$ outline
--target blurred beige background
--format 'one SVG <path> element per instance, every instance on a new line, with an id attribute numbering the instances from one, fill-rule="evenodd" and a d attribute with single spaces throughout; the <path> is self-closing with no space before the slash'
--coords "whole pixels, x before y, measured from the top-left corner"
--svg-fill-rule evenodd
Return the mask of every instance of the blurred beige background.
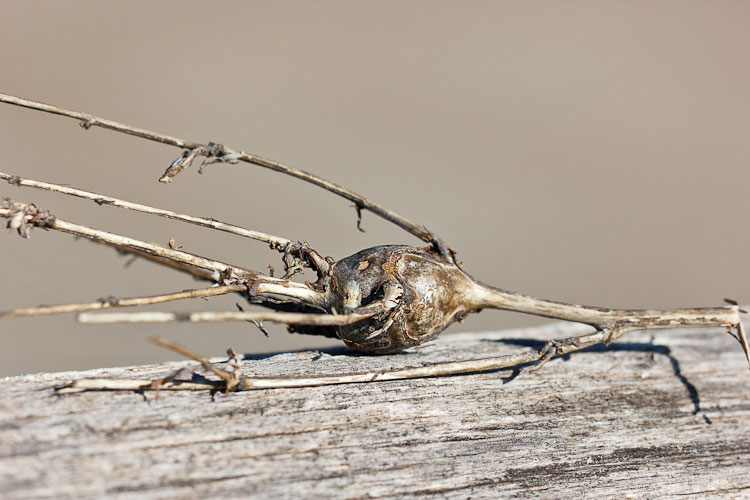
<path id="1" fill-rule="evenodd" d="M 217 141 L 305 169 L 351 188 L 436 231 L 458 250 L 466 268 L 484 282 L 546 298 L 612 307 L 664 307 L 720 304 L 724 296 L 750 302 L 750 140 L 750 5 L 746 2 L 206 2 L 38 2 L 5 0 L 0 18 L 0 91 L 60 105 L 191 140 Z M 156 206 L 224 220 L 295 239 L 304 239 L 336 259 L 377 243 L 417 243 L 414 238 L 366 213 L 360 234 L 348 202 L 299 181 L 250 166 L 214 166 L 203 177 L 189 171 L 167 186 L 155 181 L 180 150 L 102 130 L 82 131 L 74 121 L 0 104 L 1 171 L 61 183 Z M 135 364 L 177 358 L 145 341 L 152 333 L 169 337 L 207 355 L 222 355 L 227 345 L 244 352 L 264 352 L 337 344 L 287 333 L 272 325 L 270 339 L 248 324 L 108 326 L 79 326 L 71 315 L 0 321 L 0 374 Z M 0 309 L 119 296 L 163 293 L 196 286 L 190 279 L 140 260 L 130 267 L 113 251 L 66 235 L 36 231 L 28 242 L 5 230 L 0 236 Z M 172 235 L 185 249 L 261 270 L 268 264 L 279 266 L 279 257 L 260 243 L 77 200 L 3 184 L 0 195 L 45 206 L 62 218 L 165 244 Z M 545 320 L 488 310 L 449 331 L 502 329 Z M 162 306 L 156 309 L 234 309 L 235 297 Z"/>

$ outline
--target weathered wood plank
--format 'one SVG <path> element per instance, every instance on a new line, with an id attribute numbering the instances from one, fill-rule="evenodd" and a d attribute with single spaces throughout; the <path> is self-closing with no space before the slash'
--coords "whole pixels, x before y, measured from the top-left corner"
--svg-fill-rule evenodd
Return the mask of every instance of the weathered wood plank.
<path id="1" fill-rule="evenodd" d="M 750 498 L 750 377 L 742 351 L 730 337 L 718 330 L 679 330 L 650 333 L 630 334 L 605 352 L 589 351 L 550 361 L 539 373 L 509 371 L 455 377 L 314 388 L 256 391 L 211 397 L 206 393 L 164 393 L 158 398 L 131 393 L 87 393 L 57 397 L 48 388 L 83 376 L 163 377 L 181 363 L 5 378 L 0 386 L 0 484 L 5 498 L 172 498 L 176 497 L 357 498 L 441 496 L 447 498 L 559 498 L 563 497 L 672 498 Z M 445 335 L 440 341 L 397 355 L 378 357 L 356 356 L 344 350 L 287 353 L 245 360 L 244 372 L 259 375 L 326 373 L 412 366 L 422 363 L 492 356 L 530 346 L 540 347 L 543 339 L 565 337 L 582 330 L 574 325 L 556 324 L 542 328 L 489 333 Z"/>

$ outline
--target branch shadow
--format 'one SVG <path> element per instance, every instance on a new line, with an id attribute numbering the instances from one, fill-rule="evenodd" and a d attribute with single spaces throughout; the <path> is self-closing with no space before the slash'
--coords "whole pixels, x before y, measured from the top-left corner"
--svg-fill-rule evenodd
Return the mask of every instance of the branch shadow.
<path id="1" fill-rule="evenodd" d="M 241 356 L 241 360 L 246 361 L 257 361 L 267 359 L 278 355 L 299 353 L 315 351 L 317 354 L 311 358 L 314 362 L 325 355 L 338 356 L 343 356 L 351 358 L 357 358 L 361 357 L 370 358 L 380 356 L 406 356 L 413 355 L 414 352 L 404 351 L 382 355 L 380 354 L 368 354 L 355 351 L 345 346 L 334 346 L 332 347 L 308 349 L 287 350 L 259 353 L 246 353 Z"/>
<path id="2" fill-rule="evenodd" d="M 589 352 L 619 351 L 624 352 L 638 352 L 662 355 L 668 358 L 674 375 L 686 389 L 693 406 L 692 414 L 696 415 L 701 412 L 700 395 L 695 385 L 683 374 L 679 360 L 673 355 L 669 346 L 654 344 L 652 336 L 651 342 L 616 342 L 608 346 L 601 344 L 592 346 L 573 353 L 557 356 L 564 361 L 569 361 L 573 354 Z M 496 342 L 539 350 L 545 346 L 547 341 L 522 338 L 505 338 L 503 339 L 491 340 L 487 339 L 482 341 Z M 710 425 L 712 421 L 703 413 L 703 420 Z M 533 366 L 533 362 L 522 366 Z M 511 376 L 510 382 L 517 374 Z"/>
<path id="3" fill-rule="evenodd" d="M 564 354 L 556 357 L 564 361 L 569 361 L 571 356 L 579 353 L 613 351 L 650 353 L 664 356 L 668 358 L 674 375 L 685 388 L 693 406 L 692 415 L 701 414 L 701 402 L 699 393 L 695 385 L 683 374 L 679 360 L 673 355 L 669 346 L 653 344 L 653 336 L 650 342 L 616 342 L 608 346 L 601 344 L 592 346 L 573 353 Z M 372 357 L 372 354 L 365 354 L 354 351 L 344 346 L 331 347 L 315 349 L 317 354 L 311 358 L 312 362 L 321 359 L 324 355 L 343 356 L 354 358 L 363 357 Z M 538 350 L 543 348 L 548 341 L 524 338 L 504 338 L 502 339 L 482 339 L 481 342 L 495 342 Z M 282 354 L 309 352 L 309 348 L 291 351 L 281 351 L 242 355 L 241 359 L 245 361 L 257 361 L 267 359 Z M 511 372 L 509 376 L 500 378 L 504 384 L 511 383 L 524 369 L 534 366 L 535 362 L 516 365 L 510 368 Z M 388 356 L 407 356 L 414 353 L 402 352 L 390 354 Z M 707 415 L 703 414 L 703 418 L 707 425 L 713 424 Z M 497 371 L 507 370 L 507 368 Z"/>

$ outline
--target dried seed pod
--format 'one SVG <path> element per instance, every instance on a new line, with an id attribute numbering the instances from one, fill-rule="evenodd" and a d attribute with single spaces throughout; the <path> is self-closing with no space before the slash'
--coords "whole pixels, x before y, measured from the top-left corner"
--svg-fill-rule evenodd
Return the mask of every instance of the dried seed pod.
<path id="1" fill-rule="evenodd" d="M 331 310 L 343 313 L 379 302 L 385 305 L 385 312 L 350 325 L 334 327 L 331 332 L 321 333 L 326 334 L 334 333 L 353 349 L 368 353 L 388 353 L 397 351 L 431 340 L 452 323 L 462 319 L 475 309 L 469 299 L 474 295 L 470 292 L 478 286 L 474 281 L 451 261 L 429 248 L 419 248 L 407 246 L 376 246 L 359 252 L 334 263 L 330 273 L 329 301 Z"/>

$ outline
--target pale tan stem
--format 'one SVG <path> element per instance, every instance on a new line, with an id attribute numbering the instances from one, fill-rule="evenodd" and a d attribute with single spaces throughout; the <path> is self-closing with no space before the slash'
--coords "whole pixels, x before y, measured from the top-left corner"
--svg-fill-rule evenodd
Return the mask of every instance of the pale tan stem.
<path id="1" fill-rule="evenodd" d="M 477 282 L 473 293 L 469 294 L 472 307 L 478 309 L 491 308 L 525 313 L 558 319 L 595 325 L 605 320 L 611 310 L 602 308 L 585 306 L 541 299 L 536 298 L 487 286 Z"/>
<path id="2" fill-rule="evenodd" d="M 416 224 L 401 216 L 395 212 L 376 203 L 353 191 L 319 177 L 309 172 L 287 166 L 278 162 L 240 151 L 240 152 L 225 148 L 225 154 L 229 155 L 236 154 L 239 160 L 286 174 L 323 188 L 354 203 L 358 210 L 366 210 L 394 224 L 420 239 L 431 244 L 438 244 L 438 237 L 424 226 Z"/>
<path id="3" fill-rule="evenodd" d="M 183 262 L 199 268 L 210 270 L 216 272 L 216 281 L 222 275 L 231 275 L 237 277 L 256 277 L 257 273 L 246 269 L 178 250 L 170 249 L 157 244 L 149 243 L 108 232 L 99 230 L 62 220 L 58 218 L 50 227 L 68 233 L 85 237 L 99 242 L 112 244 L 116 246 L 131 248 L 156 256 L 179 262 Z"/>
<path id="4" fill-rule="evenodd" d="M 374 371 L 323 376 L 299 377 L 244 377 L 243 388 L 237 390 L 250 390 L 313 387 L 317 386 L 374 382 L 446 376 L 493 371 L 539 361 L 548 355 L 546 349 L 483 359 L 442 363 L 389 371 Z M 99 379 L 78 379 L 66 387 L 57 390 L 60 394 L 86 391 L 117 390 L 149 390 L 153 388 L 153 381 L 141 379 Z M 560 343 L 554 355 L 566 354 L 605 342 L 606 332 L 595 332 L 576 338 L 574 342 Z M 171 381 L 159 386 L 159 390 L 215 390 L 224 388 L 225 383 L 212 381 L 198 382 Z M 161 344 L 184 355 L 183 350 L 178 350 L 169 345 Z M 199 361 L 200 357 L 188 356 Z"/>
<path id="5" fill-rule="evenodd" d="M 332 314 L 289 313 L 285 312 L 261 311 L 257 312 L 235 311 L 178 312 L 140 312 L 130 313 L 126 312 L 96 313 L 83 313 L 78 316 L 78 322 L 92 324 L 185 322 L 198 323 L 211 322 L 257 321 L 304 325 L 348 325 L 372 316 L 383 309 L 363 313 L 354 313 L 338 315 Z"/>
<path id="6" fill-rule="evenodd" d="M 109 246 L 111 246 L 119 252 L 131 254 L 163 266 L 165 266 L 181 272 L 187 273 L 197 280 L 202 280 L 215 282 L 216 273 L 206 270 L 194 267 L 188 264 L 171 260 L 153 255 L 134 249 L 107 244 Z"/>
<path id="7" fill-rule="evenodd" d="M 96 378 L 91 378 L 87 379 L 80 379 L 73 382 L 67 386 L 56 388 L 56 394 L 70 394 L 89 391 L 137 391 L 156 390 L 155 381 L 144 379 L 118 379 Z M 198 382 L 176 381 L 169 381 L 158 384 L 158 390 L 167 390 L 171 391 L 180 390 L 190 390 L 194 391 L 217 390 L 222 389 L 225 385 L 225 381 L 204 381 Z"/>
<path id="8" fill-rule="evenodd" d="M 371 317 L 396 307 L 397 304 L 385 298 L 352 310 L 346 314 L 310 313 L 302 313 L 267 311 L 256 312 L 234 311 L 184 312 L 149 312 L 127 313 L 83 313 L 78 316 L 78 322 L 85 323 L 107 324 L 112 323 L 152 323 L 175 322 L 194 322 L 192 323 L 243 321 L 256 322 L 270 321 L 290 325 L 348 325 Z"/>
<path id="9" fill-rule="evenodd" d="M 206 369 L 214 373 L 228 383 L 233 379 L 232 375 L 224 370 L 220 369 L 203 357 L 180 345 L 159 337 L 150 337 L 149 341 L 172 350 L 182 355 L 197 361 Z M 159 386 L 163 383 L 160 379 Z"/>
<path id="10" fill-rule="evenodd" d="M 244 152 L 221 146 L 221 156 L 236 161 L 241 161 L 280 172 L 318 186 L 346 199 L 354 203 L 358 210 L 367 210 L 390 222 L 395 224 L 415 236 L 426 242 L 440 246 L 439 239 L 430 231 L 422 225 L 416 224 L 388 209 L 374 202 L 355 192 L 321 178 L 311 173 L 301 170 L 264 158 Z M 186 141 L 181 139 L 133 127 L 87 114 L 39 102 L 5 94 L 0 94 L 0 102 L 77 119 L 85 129 L 95 126 L 190 150 L 208 151 L 210 147 L 204 144 Z M 160 180 L 167 181 L 170 177 L 165 176 Z"/>
<path id="11" fill-rule="evenodd" d="M 618 327 L 628 330 L 651 328 L 665 328 L 699 326 L 734 326 L 740 322 L 739 310 L 738 306 L 660 310 L 639 310 L 611 309 L 589 306 L 585 306 L 541 299 L 502 290 L 479 284 L 472 304 L 476 309 L 491 308 L 520 312 L 557 319 L 588 324 L 601 329 Z"/>
<path id="12" fill-rule="evenodd" d="M 0 178 L 16 186 L 30 187 L 73 196 L 94 201 L 99 205 L 104 204 L 135 211 L 163 217 L 193 224 L 218 230 L 268 243 L 274 248 L 283 247 L 293 242 L 287 239 L 215 220 L 188 215 L 135 203 L 87 191 L 51 183 L 24 178 L 0 172 Z"/>
<path id="13" fill-rule="evenodd" d="M 483 359 L 441 363 L 397 370 L 364 372 L 322 376 L 300 377 L 243 377 L 241 386 L 231 386 L 235 390 L 252 390 L 311 387 L 329 385 L 347 384 L 446 376 L 493 371 L 536 362 L 534 369 L 541 367 L 548 360 L 556 356 L 572 353 L 592 346 L 609 342 L 625 333 L 625 329 L 612 331 L 605 329 L 559 341 L 550 341 L 542 349 L 502 356 Z M 147 390 L 154 389 L 154 381 L 139 379 L 81 379 L 73 382 L 68 386 L 58 389 L 58 393 L 70 393 L 86 391 L 117 390 Z M 159 390 L 225 390 L 229 387 L 226 381 L 209 381 L 199 382 L 171 380 L 158 385 Z M 205 359 L 174 343 L 166 342 L 159 344 L 205 364 Z M 739 336 L 745 340 L 744 328 L 740 322 L 737 326 Z"/>
<path id="14" fill-rule="evenodd" d="M 750 362 L 750 349 L 741 320 L 739 307 L 735 305 L 720 307 L 692 308 L 660 310 L 642 310 L 612 309 L 572 304 L 536 298 L 491 287 L 477 282 L 475 289 L 469 296 L 469 302 L 474 309 L 492 308 L 526 313 L 551 318 L 587 324 L 609 332 L 607 343 L 629 331 L 645 329 L 660 329 L 684 327 L 725 327 L 730 333 L 733 328 L 745 354 Z"/>
<path id="15" fill-rule="evenodd" d="M 82 127 L 87 129 L 94 126 L 111 130 L 170 145 L 188 149 L 193 149 L 201 145 L 199 144 L 133 127 L 128 126 L 117 122 L 93 116 L 88 114 L 18 97 L 5 94 L 0 94 L 0 101 L 5 103 L 67 117 L 73 118 L 79 121 Z"/>
<path id="16" fill-rule="evenodd" d="M 33 205 L 5 200 L 13 208 L 0 208 L 0 218 L 16 218 L 21 214 L 25 224 L 38 226 L 48 229 L 53 229 L 87 238 L 96 242 L 150 256 L 157 260 L 177 263 L 181 267 L 187 266 L 211 272 L 211 279 L 216 282 L 228 279 L 239 280 L 246 284 L 257 285 L 261 292 L 288 297 L 321 308 L 326 302 L 325 295 L 312 289 L 305 284 L 264 276 L 255 271 L 206 258 L 186 252 L 169 248 L 77 224 L 57 218 Z M 46 214 L 43 219 L 37 220 L 34 216 L 41 213 Z"/>
<path id="17" fill-rule="evenodd" d="M 221 285 L 206 288 L 182 291 L 174 293 L 150 296 L 122 298 L 114 298 L 100 299 L 96 301 L 55 305 L 47 305 L 31 308 L 16 309 L 0 313 L 0 319 L 7 319 L 16 317 L 59 314 L 124 307 L 130 307 L 150 305 L 186 299 L 211 297 L 244 291 L 248 290 L 246 285 Z"/>

